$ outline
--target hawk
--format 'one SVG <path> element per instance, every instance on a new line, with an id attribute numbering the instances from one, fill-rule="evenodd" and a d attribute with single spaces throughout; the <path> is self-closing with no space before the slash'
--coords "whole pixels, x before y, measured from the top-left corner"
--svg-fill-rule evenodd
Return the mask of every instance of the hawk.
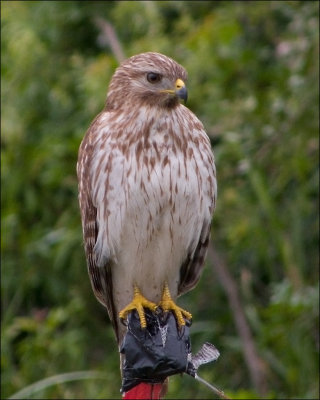
<path id="1" fill-rule="evenodd" d="M 194 287 L 200 278 L 209 241 L 211 221 L 216 201 L 216 174 L 213 155 L 209 139 L 200 120 L 178 100 L 187 100 L 187 90 L 185 84 L 187 73 L 183 67 L 167 56 L 152 51 L 136 55 L 124 61 L 116 70 L 111 80 L 104 109 L 92 122 L 80 146 L 77 167 L 79 186 L 79 198 L 85 250 L 89 275 L 95 296 L 107 308 L 119 345 L 125 332 L 125 326 L 119 322 L 133 309 L 138 311 L 142 328 L 146 326 L 144 307 L 154 310 L 158 307 L 173 312 L 180 326 L 185 324 L 185 319 L 190 319 L 192 315 L 175 304 L 176 298 Z"/>

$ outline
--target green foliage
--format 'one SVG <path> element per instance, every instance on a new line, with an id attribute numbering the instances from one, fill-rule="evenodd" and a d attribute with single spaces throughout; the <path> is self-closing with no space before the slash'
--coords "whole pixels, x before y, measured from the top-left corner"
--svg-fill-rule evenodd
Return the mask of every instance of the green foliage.
<path id="1" fill-rule="evenodd" d="M 92 119 L 103 107 L 108 83 L 117 63 L 110 49 L 100 47 L 99 31 L 93 21 L 98 15 L 112 23 L 127 56 L 146 51 L 160 51 L 172 57 L 188 69 L 189 106 L 204 123 L 213 145 L 218 173 L 218 204 L 213 224 L 213 243 L 225 257 L 238 285 L 257 348 L 268 372 L 268 398 L 318 398 L 318 226 L 318 136 L 319 106 L 318 5 L 316 1 L 208 2 L 204 1 L 118 2 L 80 1 L 16 2 L 2 1 L 1 5 L 2 83 L 1 87 L 2 135 L 1 165 L 2 169 L 2 359 L 2 398 L 7 398 L 36 381 L 76 371 L 102 371 L 106 379 L 88 379 L 72 382 L 53 380 L 53 384 L 31 394 L 31 398 L 116 398 L 120 396 L 119 360 L 112 330 L 105 312 L 93 297 L 86 269 L 77 198 L 76 162 L 79 144 Z M 204 366 L 201 375 L 235 399 L 259 397 L 250 380 L 243 355 L 243 348 L 223 288 L 208 266 L 197 288 L 179 301 L 193 313 L 192 340 L 196 351 L 205 340 L 214 343 L 222 353 L 215 365 Z M 168 398 L 210 398 L 213 394 L 190 377 L 171 377 Z"/>

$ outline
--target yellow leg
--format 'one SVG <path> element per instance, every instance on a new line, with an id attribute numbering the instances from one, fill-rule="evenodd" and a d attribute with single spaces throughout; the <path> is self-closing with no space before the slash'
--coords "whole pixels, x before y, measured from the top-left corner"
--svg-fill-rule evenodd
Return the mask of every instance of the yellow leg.
<path id="1" fill-rule="evenodd" d="M 144 311 L 143 307 L 148 308 L 154 311 L 156 310 L 157 306 L 155 303 L 151 302 L 144 297 L 141 293 L 138 287 L 135 284 L 134 289 L 134 296 L 132 302 L 119 312 L 119 318 L 122 319 L 126 319 L 129 312 L 134 311 L 132 310 L 137 310 L 140 320 L 141 328 L 146 328 L 147 324 L 146 325 L 146 320 Z"/>
<path id="2" fill-rule="evenodd" d="M 192 318 L 192 315 L 187 311 L 181 308 L 175 304 L 171 297 L 168 285 L 166 282 L 163 290 L 162 299 L 160 302 L 159 306 L 166 312 L 171 311 L 175 314 L 178 324 L 180 327 L 185 325 L 185 321 L 184 317 L 189 320 L 193 319 Z"/>

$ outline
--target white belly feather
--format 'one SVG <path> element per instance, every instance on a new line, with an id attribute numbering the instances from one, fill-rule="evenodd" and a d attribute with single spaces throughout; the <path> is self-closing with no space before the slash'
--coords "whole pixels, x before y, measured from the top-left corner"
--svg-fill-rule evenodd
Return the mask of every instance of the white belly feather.
<path id="1" fill-rule="evenodd" d="M 195 250 L 204 226 L 209 227 L 213 210 L 213 199 L 216 188 L 213 173 L 214 166 L 209 141 L 198 144 L 192 150 L 192 154 L 186 164 L 185 154 L 172 148 L 169 140 L 165 141 L 163 132 L 153 129 L 148 150 L 137 155 L 137 142 L 129 148 L 129 152 L 126 156 L 116 141 L 109 141 L 109 155 L 105 158 L 104 165 L 100 166 L 98 180 L 108 182 L 107 187 L 97 186 L 93 193 L 94 204 L 97 208 L 97 218 L 99 231 L 95 249 L 97 264 L 103 265 L 106 259 L 113 259 L 112 273 L 114 302 L 119 310 L 126 306 L 133 295 L 133 287 L 135 283 L 148 300 L 158 303 L 161 296 L 164 282 L 167 281 L 173 298 L 177 296 L 180 268 L 187 255 Z M 205 133 L 201 131 L 192 134 L 204 137 Z M 93 170 L 97 170 L 99 165 L 93 165 Z M 106 151 L 105 147 L 98 151 Z"/>
<path id="2" fill-rule="evenodd" d="M 128 297 L 128 290 L 132 298 L 132 289 L 134 283 L 138 286 L 146 298 L 154 302 L 159 302 L 164 282 L 168 282 L 172 296 L 176 298 L 179 279 L 179 270 L 193 242 L 195 247 L 199 239 L 204 217 L 203 212 L 197 203 L 197 195 L 198 187 L 192 184 L 193 178 L 187 184 L 184 178 L 176 179 L 172 177 L 173 188 L 177 187 L 177 194 L 174 189 L 171 200 L 170 190 L 169 165 L 163 170 L 156 167 L 151 174 L 151 178 L 143 190 L 134 186 L 129 189 L 131 198 L 136 199 L 128 206 L 125 216 L 120 241 L 120 246 L 117 250 L 117 267 L 113 270 L 114 287 L 119 289 L 114 292 L 116 303 L 124 307 Z M 189 171 L 190 176 L 194 173 Z M 126 283 L 126 287 L 122 286 Z"/>

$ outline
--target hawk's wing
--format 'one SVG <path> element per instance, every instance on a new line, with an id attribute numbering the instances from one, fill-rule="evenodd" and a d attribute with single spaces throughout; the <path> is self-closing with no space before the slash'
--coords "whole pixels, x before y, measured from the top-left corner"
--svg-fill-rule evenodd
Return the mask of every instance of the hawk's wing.
<path id="1" fill-rule="evenodd" d="M 204 267 L 204 263 L 208 248 L 210 237 L 210 230 L 211 224 L 206 221 L 204 227 L 205 232 L 200 237 L 199 241 L 195 250 L 193 254 L 189 253 L 187 257 L 183 263 L 180 268 L 180 279 L 178 287 L 178 296 L 190 290 L 195 287 L 199 280 Z"/>
<path id="2" fill-rule="evenodd" d="M 95 247 L 98 235 L 97 209 L 93 204 L 91 196 L 90 169 L 94 148 L 92 142 L 92 137 L 96 131 L 100 128 L 99 118 L 101 114 L 99 114 L 90 126 L 80 146 L 78 159 L 77 170 L 79 185 L 79 201 L 81 214 L 84 242 L 88 271 L 91 283 L 94 293 L 97 298 L 107 309 L 111 321 L 114 328 L 117 339 L 119 340 L 119 329 L 117 321 L 117 315 L 113 297 L 112 272 L 112 259 L 104 259 L 103 265 L 97 265 L 97 255 L 95 251 Z"/>
<path id="3" fill-rule="evenodd" d="M 178 296 L 194 288 L 200 279 L 201 273 L 204 267 L 204 263 L 207 252 L 210 239 L 211 229 L 211 219 L 215 208 L 217 192 L 216 171 L 210 141 L 201 124 L 200 128 L 198 128 L 197 146 L 194 147 L 194 151 L 198 150 L 199 157 L 202 159 L 203 164 L 198 176 L 198 181 L 200 185 L 204 182 L 203 193 L 205 193 L 206 203 L 209 208 L 208 212 L 204 217 L 201 232 L 198 232 L 199 237 L 195 238 L 195 242 L 189 250 L 187 256 L 182 264 L 180 268 L 180 278 L 178 288 Z M 188 113 L 192 119 L 197 121 L 197 119 L 189 110 Z"/>

